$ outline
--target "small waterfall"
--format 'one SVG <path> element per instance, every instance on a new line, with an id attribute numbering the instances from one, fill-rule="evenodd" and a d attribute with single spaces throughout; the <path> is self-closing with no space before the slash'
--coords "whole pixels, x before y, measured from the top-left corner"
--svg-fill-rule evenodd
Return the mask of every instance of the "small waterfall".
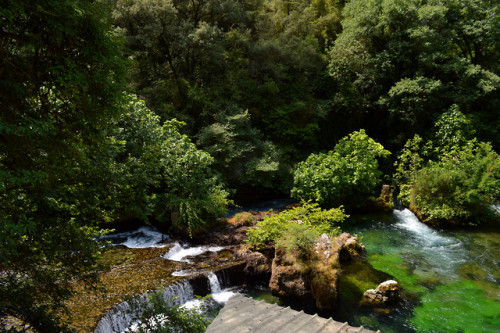
<path id="1" fill-rule="evenodd" d="M 128 302 L 122 302 L 114 307 L 104 315 L 97 325 L 94 333 L 109 333 L 122 332 L 131 326 L 133 319 L 131 315 L 132 308 Z M 162 290 L 162 298 L 167 302 L 171 302 L 173 306 L 185 303 L 189 300 L 194 298 L 193 289 L 189 281 L 182 281 L 168 286 Z M 145 294 L 136 297 L 135 299 L 140 304 L 147 304 L 147 294 Z"/>
<path id="2" fill-rule="evenodd" d="M 430 247 L 436 247 L 455 244 L 459 241 L 458 240 L 447 237 L 442 236 L 435 230 L 426 225 L 419 220 L 410 210 L 405 208 L 401 211 L 394 210 L 393 213 L 397 218 L 399 222 L 395 225 L 399 227 L 407 230 L 411 232 L 418 240 L 422 245 Z"/>
<path id="3" fill-rule="evenodd" d="M 235 294 L 235 292 L 227 289 L 222 290 L 219 280 L 217 276 L 214 272 L 209 272 L 208 271 L 207 276 L 209 283 L 212 297 L 216 302 L 221 303 L 226 303 L 229 299 L 229 298 Z"/>
<path id="4" fill-rule="evenodd" d="M 151 226 L 144 226 L 134 231 L 124 232 L 106 235 L 101 238 L 106 239 L 111 241 L 113 245 L 123 245 L 129 248 L 138 248 L 159 247 L 163 247 L 167 245 L 163 244 L 157 244 L 169 238 L 168 235 L 164 234 L 160 232 L 155 228 Z"/>
<path id="5" fill-rule="evenodd" d="M 217 276 L 213 271 L 209 272 L 207 277 L 209 282 L 210 288 L 212 294 L 219 293 L 221 292 L 221 287 Z"/>
<path id="6" fill-rule="evenodd" d="M 212 252 L 216 252 L 220 251 L 225 248 L 221 246 L 208 246 L 186 247 L 182 246 L 177 242 L 172 249 L 162 257 L 174 261 L 187 262 L 191 261 L 185 257 L 191 257 L 196 256 L 208 251 Z"/>

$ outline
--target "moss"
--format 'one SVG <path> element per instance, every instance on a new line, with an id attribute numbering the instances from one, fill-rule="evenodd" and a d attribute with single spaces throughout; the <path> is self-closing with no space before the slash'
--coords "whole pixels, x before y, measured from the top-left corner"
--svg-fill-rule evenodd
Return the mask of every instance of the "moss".
<path id="1" fill-rule="evenodd" d="M 379 254 L 369 255 L 369 260 L 373 267 L 378 270 L 386 273 L 394 277 L 402 287 L 409 291 L 419 293 L 427 291 L 421 284 L 420 278 L 414 275 L 410 272 L 410 268 L 404 264 L 404 260 L 400 256 L 396 254 L 387 254 L 381 255 Z"/>
<path id="2" fill-rule="evenodd" d="M 123 247 L 116 247 L 108 250 L 103 253 L 98 263 L 108 268 L 114 266 L 126 263 L 132 261 L 135 257 L 137 255 Z"/>
<path id="3" fill-rule="evenodd" d="M 343 266 L 340 288 L 338 313 L 337 314 L 341 320 L 346 320 L 350 315 L 352 311 L 358 307 L 365 291 L 369 289 L 374 289 L 382 282 L 393 278 L 389 275 L 375 269 L 366 260 L 357 260 Z"/>
<path id="4" fill-rule="evenodd" d="M 121 247 L 114 247 L 104 253 L 102 263 L 110 267 L 98 274 L 99 283 L 98 288 L 88 288 L 77 279 L 73 283 L 76 294 L 65 303 L 69 311 L 59 316 L 78 332 L 91 332 L 104 313 L 117 304 L 133 296 L 161 288 L 183 278 L 170 275 L 177 270 L 194 268 L 193 264 L 176 262 L 161 258 L 169 249 L 168 247 L 160 248 L 132 249 Z M 216 259 L 204 266 L 209 269 L 220 269 L 230 267 L 238 264 L 241 262 L 227 262 L 220 264 Z"/>
<path id="5" fill-rule="evenodd" d="M 254 218 L 252 213 L 250 212 L 240 212 L 242 213 L 238 213 L 232 217 L 227 220 L 230 224 L 238 226 L 245 225 L 253 225 L 254 223 Z"/>
<path id="6" fill-rule="evenodd" d="M 484 290 L 480 288 L 477 284 L 471 281 L 457 281 L 436 287 L 433 291 L 423 296 L 421 305 L 415 308 L 414 315 L 412 322 L 418 332 L 497 332 L 500 325 L 500 302 L 492 300 L 486 297 Z"/>

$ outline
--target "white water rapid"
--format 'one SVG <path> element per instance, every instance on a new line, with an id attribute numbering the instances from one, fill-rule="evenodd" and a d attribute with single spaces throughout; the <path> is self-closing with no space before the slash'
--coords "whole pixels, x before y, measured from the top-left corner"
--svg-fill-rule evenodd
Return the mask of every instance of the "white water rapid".
<path id="1" fill-rule="evenodd" d="M 163 247 L 167 244 L 157 244 L 164 240 L 169 238 L 168 235 L 164 234 L 160 232 L 155 228 L 151 226 L 144 226 L 134 231 L 118 233 L 107 235 L 102 238 L 110 240 L 115 245 L 123 245 L 129 248 L 138 248 L 159 247 Z"/>
<path id="2" fill-rule="evenodd" d="M 408 209 L 402 210 L 394 210 L 393 213 L 397 220 L 396 227 L 408 231 L 410 236 L 407 241 L 412 243 L 415 247 L 420 249 L 425 256 L 433 259 L 434 263 L 440 262 L 435 266 L 434 271 L 447 274 L 460 264 L 466 262 L 466 252 L 461 241 L 453 237 L 444 236 L 438 231 L 431 228 L 423 223 Z"/>
<path id="3" fill-rule="evenodd" d="M 162 257 L 173 261 L 186 262 L 190 262 L 190 260 L 186 258 L 196 256 L 208 251 L 212 252 L 216 252 L 221 251 L 225 247 L 217 246 L 205 246 L 189 247 L 186 245 L 182 246 L 182 245 L 178 243 L 174 243 L 176 244 Z"/>

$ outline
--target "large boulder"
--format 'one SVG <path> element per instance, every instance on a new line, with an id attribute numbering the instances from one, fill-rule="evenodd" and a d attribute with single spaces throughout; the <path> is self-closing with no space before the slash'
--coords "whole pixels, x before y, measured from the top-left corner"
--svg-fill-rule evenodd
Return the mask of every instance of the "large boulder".
<path id="1" fill-rule="evenodd" d="M 245 246 L 240 246 L 236 253 L 237 254 L 236 258 L 244 263 L 243 271 L 245 278 L 245 285 L 263 285 L 267 284 L 271 276 L 271 271 L 272 257 L 261 252 L 251 250 Z"/>
<path id="2" fill-rule="evenodd" d="M 335 238 L 335 242 L 338 249 L 339 260 L 342 264 L 347 263 L 353 260 L 359 259 L 366 255 L 366 250 L 365 246 L 361 243 L 357 237 L 355 237 L 348 233 L 342 233 L 341 235 Z"/>
<path id="3" fill-rule="evenodd" d="M 300 263 L 297 258 L 292 255 L 287 253 L 285 249 L 277 248 L 275 251 L 275 256 L 272 262 L 272 269 L 271 278 L 269 284 L 270 289 L 273 295 L 287 300 L 293 302 L 297 302 L 309 306 L 313 305 L 313 300 L 310 288 L 308 269 L 304 264 Z"/>
<path id="4" fill-rule="evenodd" d="M 397 281 L 393 280 L 389 280 L 379 284 L 379 286 L 375 289 L 370 289 L 365 292 L 361 301 L 361 304 L 365 306 L 372 306 L 376 307 L 385 306 L 395 303 L 399 298 L 400 287 Z"/>
<path id="5" fill-rule="evenodd" d="M 319 311 L 330 311 L 335 309 L 339 292 L 341 273 L 341 263 L 355 260 L 362 257 L 366 251 L 364 246 L 356 238 L 346 232 L 337 237 L 332 238 L 325 234 L 321 235 L 313 249 L 306 260 L 286 251 L 285 249 L 277 248 L 275 252 L 275 257 L 272 263 L 272 272 L 269 286 L 273 295 L 290 301 L 299 303 L 303 305 L 316 307 Z"/>

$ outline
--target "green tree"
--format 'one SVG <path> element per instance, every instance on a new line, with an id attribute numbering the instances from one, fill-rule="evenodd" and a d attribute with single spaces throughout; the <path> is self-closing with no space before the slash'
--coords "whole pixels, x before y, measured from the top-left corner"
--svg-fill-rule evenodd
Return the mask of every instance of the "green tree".
<path id="1" fill-rule="evenodd" d="M 410 206 L 422 219 L 442 224 L 478 224 L 491 219 L 494 214 L 491 207 L 500 191 L 499 167 L 499 156 L 488 143 L 478 142 L 477 138 L 471 138 L 474 134 L 470 118 L 463 114 L 455 104 L 448 111 L 442 114 L 433 127 L 433 141 L 424 142 L 422 138 L 417 136 L 408 141 L 398 157 L 395 176 L 400 188 L 399 197 L 405 205 Z"/>
<path id="2" fill-rule="evenodd" d="M 364 130 L 359 130 L 340 140 L 333 150 L 327 153 L 311 154 L 305 161 L 298 163 L 293 172 L 294 180 L 294 187 L 291 192 L 292 197 L 303 200 L 316 200 L 321 206 L 331 207 L 342 204 L 351 207 L 360 207 L 368 197 L 376 195 L 377 187 L 380 183 L 381 173 L 377 158 L 389 156 L 390 152 L 384 149 L 382 145 L 376 142 L 367 135 Z"/>
<path id="3" fill-rule="evenodd" d="M 180 133 L 179 129 L 183 124 L 175 120 L 167 121 L 161 126 L 160 118 L 147 108 L 144 102 L 133 96 L 128 96 L 124 107 L 125 111 L 114 121 L 112 134 L 109 139 L 113 162 L 113 171 L 115 183 L 115 195 L 120 213 L 127 216 L 144 220 L 153 219 L 161 223 L 170 223 L 175 232 L 189 234 L 202 230 L 207 222 L 224 215 L 228 203 L 227 198 L 228 194 L 222 186 L 217 175 L 211 169 L 214 159 L 206 152 L 197 149 L 188 137 Z"/>
<path id="4" fill-rule="evenodd" d="M 244 186 L 252 180 L 262 178 L 261 167 L 253 168 L 256 173 L 242 172 L 235 178 L 231 170 L 239 170 L 238 159 L 230 158 L 234 144 L 227 144 L 218 139 L 216 149 L 211 142 L 224 126 L 228 129 L 230 118 L 244 110 L 248 110 L 250 128 L 237 136 L 241 146 L 259 146 L 250 159 L 264 161 L 270 156 L 270 143 L 262 150 L 254 137 L 246 135 L 251 132 L 262 133 L 262 142 L 271 141 L 280 152 L 281 161 L 302 159 L 319 144 L 316 135 L 320 130 L 321 108 L 326 102 L 329 91 L 322 83 L 330 79 L 325 73 L 327 62 L 325 54 L 339 30 L 339 5 L 334 1 L 303 2 L 288 13 L 283 11 L 278 1 L 268 3 L 253 1 L 243 3 L 225 0 L 180 1 L 133 0 L 116 2 L 114 17 L 118 28 L 124 35 L 134 64 L 132 70 L 132 90 L 145 99 L 148 106 L 164 120 L 175 118 L 185 122 L 184 132 L 198 139 L 199 146 L 211 152 L 228 152 L 223 158 L 234 164 L 217 163 L 216 168 L 225 176 L 231 176 L 225 181 Z M 272 173 L 268 163 L 266 174 Z M 275 174 L 265 178 L 277 178 Z"/>
<path id="5" fill-rule="evenodd" d="M 258 247 L 262 247 L 277 242 L 283 245 L 290 246 L 290 249 L 294 251 L 305 252 L 311 244 L 320 234 L 325 233 L 335 235 L 340 233 L 340 223 L 348 217 L 345 213 L 343 207 L 326 210 L 321 209 L 317 203 L 309 201 L 302 202 L 300 206 L 281 212 L 276 215 L 267 217 L 257 223 L 258 228 L 247 230 L 248 239 L 248 243 Z"/>
<path id="6" fill-rule="evenodd" d="M 68 0 L 18 1 L 5 0 L 0 7 L 0 60 L 0 101 L 2 108 L 0 115 L 0 259 L 0 317 L 13 316 L 28 324 L 32 330 L 47 332 L 64 331 L 54 314 L 54 310 L 62 306 L 62 300 L 71 293 L 67 282 L 74 277 L 90 277 L 95 270 L 100 247 L 96 237 L 101 233 L 96 225 L 114 218 L 107 184 L 110 174 L 105 162 L 95 159 L 101 152 L 101 144 L 105 139 L 107 127 L 112 116 L 118 113 L 123 87 L 123 59 L 117 39 L 110 30 L 109 10 L 102 2 Z"/>
<path id="7" fill-rule="evenodd" d="M 500 17 L 499 4 L 487 0 L 437 1 L 370 0 L 366 1 L 357 0 L 348 2 L 344 11 L 343 32 L 336 41 L 330 55 L 330 72 L 335 82 L 336 92 L 332 100 L 333 105 L 329 121 L 345 126 L 354 126 L 360 122 L 366 123 L 369 130 L 393 146 L 400 146 L 415 133 L 425 134 L 432 126 L 436 118 L 453 104 L 459 104 L 463 113 L 471 115 L 480 138 L 498 143 L 498 138 L 494 133 L 498 130 L 500 80 L 498 71 L 499 35 L 498 24 Z"/>
<path id="8" fill-rule="evenodd" d="M 494 213 L 491 207 L 495 199 L 500 193 L 500 157 L 492 150 L 491 145 L 472 140 L 461 146 L 455 146 L 441 156 L 439 160 L 430 162 L 417 172 L 411 186 L 410 205 L 420 214 L 423 219 L 442 224 L 469 224 L 476 225 L 491 219 Z"/>

